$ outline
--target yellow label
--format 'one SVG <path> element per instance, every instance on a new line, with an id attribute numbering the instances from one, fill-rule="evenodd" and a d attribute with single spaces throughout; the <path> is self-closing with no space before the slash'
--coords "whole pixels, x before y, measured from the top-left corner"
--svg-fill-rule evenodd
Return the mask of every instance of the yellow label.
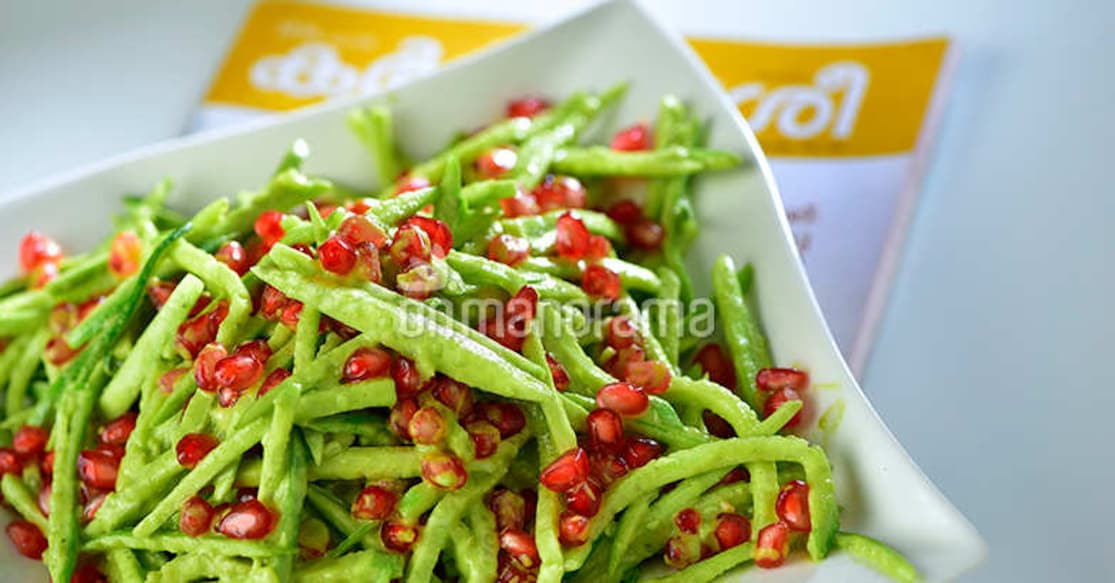
<path id="1" fill-rule="evenodd" d="M 915 147 L 949 43 L 945 38 L 872 45 L 794 45 L 691 39 L 691 44 L 736 101 L 768 154 L 776 156 L 831 157 L 884 155 L 908 152 Z M 396 85 L 435 68 L 441 63 L 525 30 L 522 25 L 404 15 L 292 1 L 264 0 L 251 12 L 206 98 L 207 103 L 285 111 L 339 95 L 364 93 Z"/>

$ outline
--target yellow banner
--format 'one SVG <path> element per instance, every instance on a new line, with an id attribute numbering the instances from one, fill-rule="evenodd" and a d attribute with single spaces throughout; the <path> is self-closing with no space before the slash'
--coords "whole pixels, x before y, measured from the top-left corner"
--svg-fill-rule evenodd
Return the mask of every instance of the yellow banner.
<path id="1" fill-rule="evenodd" d="M 947 39 L 936 38 L 910 42 L 867 45 L 787 45 L 690 38 L 690 43 L 731 95 L 753 127 L 767 154 L 778 156 L 829 157 L 886 155 L 911 151 L 917 142 L 948 47 Z M 284 111 L 332 97 L 376 90 L 437 67 L 441 63 L 525 30 L 522 25 L 405 15 L 300 2 L 265 0 L 253 9 L 206 96 L 206 103 Z"/>

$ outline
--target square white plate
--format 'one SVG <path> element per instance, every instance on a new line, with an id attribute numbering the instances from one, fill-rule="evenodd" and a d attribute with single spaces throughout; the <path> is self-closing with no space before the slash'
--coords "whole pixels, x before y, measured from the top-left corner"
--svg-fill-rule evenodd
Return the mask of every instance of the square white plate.
<path id="1" fill-rule="evenodd" d="M 824 323 L 799 260 L 771 174 L 751 131 L 700 61 L 680 38 L 666 30 L 632 1 L 620 0 L 604 3 L 470 57 L 388 93 L 358 100 L 386 100 L 393 105 L 402 143 L 413 155 L 436 152 L 457 131 L 498 118 L 507 99 L 530 92 L 560 97 L 578 89 L 600 90 L 624 79 L 631 88 L 616 112 L 598 126 L 595 137 L 607 136 L 621 123 L 654 118 L 660 98 L 669 92 L 680 96 L 711 122 L 710 146 L 742 153 L 746 161 L 744 169 L 712 175 L 697 182 L 696 200 L 703 231 L 689 258 L 697 282 L 708 282 L 708 269 L 716 255 L 724 251 L 755 266 L 759 308 L 777 363 L 806 366 L 817 385 L 809 394 L 812 410 L 821 412 L 839 400 L 846 406 L 842 423 L 826 436 L 814 428 L 807 435 L 824 443 L 834 465 L 844 529 L 871 535 L 898 547 L 931 581 L 950 580 L 980 562 L 987 550 L 976 531 L 919 470 L 876 415 L 846 367 Z M 193 209 L 216 197 L 262 185 L 291 140 L 306 138 L 313 152 L 306 169 L 354 185 L 370 187 L 377 183 L 366 152 L 346 128 L 344 114 L 356 101 L 323 105 L 249 126 L 161 143 L 71 173 L 11 195 L 0 211 L 0 274 L 14 274 L 17 241 L 31 227 L 55 235 L 67 249 L 87 249 L 108 234 L 122 194 L 146 192 L 160 177 L 172 176 L 178 184 L 173 204 Z M 837 553 L 819 565 L 800 560 L 775 571 L 748 570 L 730 577 L 743 581 L 874 581 L 882 579 Z M 0 544 L 0 581 L 47 580 L 41 567 L 16 555 L 9 544 Z"/>

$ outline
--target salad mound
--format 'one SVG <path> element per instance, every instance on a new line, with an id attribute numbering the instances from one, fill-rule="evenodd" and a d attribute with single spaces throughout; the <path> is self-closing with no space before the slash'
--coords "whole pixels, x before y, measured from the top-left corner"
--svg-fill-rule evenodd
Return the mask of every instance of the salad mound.
<path id="1" fill-rule="evenodd" d="M 0 491 L 17 516 L 5 529 L 19 554 L 43 561 L 54 581 L 501 581 L 710 581 L 741 565 L 776 569 L 798 548 L 815 561 L 838 547 L 898 581 L 917 581 L 917 571 L 878 540 L 839 531 L 839 513 L 829 461 L 821 448 L 793 435 L 809 397 L 809 373 L 775 365 L 749 299 L 755 272 L 722 255 L 712 268 L 712 298 L 697 297 L 683 258 L 699 230 L 690 184 L 696 175 L 738 167 L 736 154 L 701 147 L 704 125 L 678 98 L 664 97 L 654 125 L 640 123 L 617 132 L 609 145 L 580 145 L 578 139 L 625 91 L 620 85 L 597 95 L 579 92 L 556 104 L 535 95 L 510 102 L 506 118 L 456 140 L 435 157 L 413 164 L 396 144 L 392 113 L 379 105 L 352 111 L 349 120 L 380 177 L 399 177 L 375 194 L 304 173 L 308 145 L 296 141 L 262 190 L 215 201 L 189 217 L 168 207 L 169 179 L 143 197 L 128 197 L 114 236 L 88 254 L 66 255 L 50 236 L 31 231 L 18 249 L 23 275 L 0 287 Z"/>

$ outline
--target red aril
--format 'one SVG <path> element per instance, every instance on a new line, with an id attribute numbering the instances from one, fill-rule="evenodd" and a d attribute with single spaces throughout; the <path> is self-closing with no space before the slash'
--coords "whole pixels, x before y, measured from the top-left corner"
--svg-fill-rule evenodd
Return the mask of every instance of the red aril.
<path id="1" fill-rule="evenodd" d="M 702 413 L 702 419 L 706 428 L 711 435 L 724 439 L 735 437 L 736 435 L 735 431 L 727 421 L 715 413 L 709 410 L 704 410 Z"/>
<path id="2" fill-rule="evenodd" d="M 425 300 L 443 287 L 443 281 L 440 274 L 430 265 L 426 263 L 414 263 L 396 277 L 396 288 L 399 293 L 413 299 L 420 300 Z"/>
<path id="3" fill-rule="evenodd" d="M 262 339 L 257 339 L 242 343 L 236 347 L 233 354 L 249 356 L 261 364 L 265 364 L 274 352 L 267 341 Z"/>
<path id="4" fill-rule="evenodd" d="M 132 433 L 136 427 L 137 414 L 134 412 L 129 412 L 105 425 L 99 432 L 99 441 L 103 444 L 119 446 L 125 446 Z"/>
<path id="5" fill-rule="evenodd" d="M 214 255 L 217 260 L 223 263 L 239 275 L 242 276 L 247 273 L 252 264 L 249 260 L 248 253 L 240 243 L 236 241 L 229 241 L 220 247 Z"/>
<path id="6" fill-rule="evenodd" d="M 387 242 L 387 236 L 384 231 L 365 216 L 357 214 L 347 217 L 338 227 L 336 236 L 354 248 L 368 242 L 377 248 L 383 247 Z"/>
<path id="7" fill-rule="evenodd" d="M 649 406 L 649 399 L 645 392 L 639 388 L 627 383 L 620 382 L 607 384 L 599 390 L 596 397 L 597 406 L 604 409 L 609 409 L 624 417 L 636 417 L 645 413 Z"/>
<path id="8" fill-rule="evenodd" d="M 738 514 L 732 513 L 722 513 L 717 516 L 717 521 L 713 531 L 714 536 L 718 544 L 718 551 L 723 551 L 747 542 L 751 536 L 751 527 L 748 519 Z"/>
<path id="9" fill-rule="evenodd" d="M 289 302 L 289 299 L 279 290 L 269 285 L 265 285 L 261 296 L 259 310 L 260 316 L 266 319 L 276 319 L 285 305 Z"/>
<path id="10" fill-rule="evenodd" d="M 801 480 L 793 480 L 783 486 L 777 498 L 776 511 L 779 518 L 790 530 L 800 532 L 809 532 L 811 528 L 811 521 L 808 498 L 809 494 L 809 486 Z"/>
<path id="11" fill-rule="evenodd" d="M 191 358 L 195 358 L 203 347 L 215 340 L 220 325 L 228 314 L 228 302 L 222 299 L 211 309 L 195 316 L 179 326 L 178 333 L 176 340 L 178 346 Z"/>
<path id="12" fill-rule="evenodd" d="M 789 387 L 784 387 L 778 389 L 768 396 L 764 403 L 763 409 L 764 417 L 768 417 L 789 401 L 804 401 L 797 391 Z M 785 427 L 795 427 L 800 423 L 802 415 L 802 410 L 799 410 L 785 425 Z"/>
<path id="13" fill-rule="evenodd" d="M 468 479 L 468 474 L 462 460 L 454 455 L 442 452 L 434 452 L 424 455 L 421 464 L 421 472 L 423 479 L 434 487 L 446 490 L 458 490 L 466 484 Z"/>
<path id="14" fill-rule="evenodd" d="M 380 521 L 384 520 L 394 513 L 398 500 L 398 494 L 380 486 L 372 485 L 364 488 L 357 496 L 351 506 L 351 513 L 353 517 L 362 520 L 371 520 Z"/>
<path id="15" fill-rule="evenodd" d="M 722 486 L 740 482 L 750 482 L 750 475 L 748 470 L 743 467 L 736 467 L 730 471 L 718 482 L 717 486 Z"/>
<path id="16" fill-rule="evenodd" d="M 291 371 L 282 368 L 273 370 L 265 379 L 256 397 L 261 397 L 266 394 L 280 383 L 288 378 L 292 375 Z"/>
<path id="17" fill-rule="evenodd" d="M 28 276 L 28 280 L 32 289 L 41 289 L 57 278 L 59 274 L 59 270 L 58 263 L 43 263 L 34 269 Z"/>
<path id="18" fill-rule="evenodd" d="M 559 216 L 556 222 L 556 251 L 559 256 L 566 259 L 577 260 L 585 257 L 588 247 L 590 234 L 582 220 L 569 211 Z"/>
<path id="19" fill-rule="evenodd" d="M 773 392 L 783 388 L 791 388 L 798 392 L 806 390 L 809 385 L 809 376 L 806 372 L 790 368 L 764 368 L 757 373 L 755 381 L 758 389 L 765 392 Z"/>
<path id="20" fill-rule="evenodd" d="M 675 569 L 682 569 L 696 562 L 700 559 L 700 544 L 696 537 L 683 535 L 677 535 L 670 538 L 667 542 L 663 551 L 663 558 L 665 563 L 669 566 Z"/>
<path id="21" fill-rule="evenodd" d="M 531 191 L 542 212 L 560 209 L 579 209 L 585 207 L 587 196 L 586 189 L 578 179 L 568 176 L 561 176 L 547 175 L 541 183 Z"/>
<path id="22" fill-rule="evenodd" d="M 16 451 L 11 448 L 4 447 L 0 447 L 0 476 L 11 473 L 17 475 L 22 472 L 23 464 L 20 456 Z"/>
<path id="23" fill-rule="evenodd" d="M 601 265 L 595 264 L 587 267 L 584 272 L 582 280 L 582 287 L 589 296 L 601 299 L 613 301 L 619 298 L 622 288 L 621 278 L 614 272 Z"/>
<path id="24" fill-rule="evenodd" d="M 183 375 L 191 371 L 189 368 L 181 367 L 168 370 L 159 377 L 158 384 L 160 391 L 164 394 L 168 395 L 172 393 L 176 384 Z"/>
<path id="25" fill-rule="evenodd" d="M 570 378 L 564 367 L 551 355 L 547 352 L 546 357 L 547 364 L 550 371 L 554 386 L 559 392 L 563 392 L 567 390 L 570 384 Z"/>
<path id="26" fill-rule="evenodd" d="M 590 447 L 593 451 L 615 453 L 622 451 L 624 442 L 623 424 L 620 415 L 610 409 L 603 408 L 592 411 L 586 418 L 586 423 L 589 436 Z"/>
<path id="27" fill-rule="evenodd" d="M 646 123 L 640 123 L 619 131 L 614 135 L 611 145 L 611 149 L 619 151 L 638 151 L 651 149 L 653 142 L 650 130 Z"/>
<path id="28" fill-rule="evenodd" d="M 417 526 L 410 525 L 398 520 L 389 520 L 382 525 L 380 532 L 381 541 L 387 549 L 396 553 L 403 554 L 409 553 L 412 547 L 417 541 L 419 534 Z"/>
<path id="29" fill-rule="evenodd" d="M 394 196 L 398 196 L 410 192 L 418 191 L 431 186 L 430 182 L 427 178 L 420 176 L 413 176 L 408 174 L 400 177 L 396 182 Z M 362 210 L 352 209 L 353 211 L 362 214 L 371 208 L 367 207 Z"/>
<path id="30" fill-rule="evenodd" d="M 337 236 L 331 236 L 319 245 L 317 250 L 322 267 L 327 271 L 340 275 L 348 275 L 356 265 L 356 254 L 351 245 L 344 240 Z"/>
<path id="31" fill-rule="evenodd" d="M 674 518 L 674 523 L 680 532 L 687 534 L 697 534 L 699 530 L 701 522 L 701 514 L 694 508 L 690 507 L 683 509 L 676 514 Z"/>
<path id="32" fill-rule="evenodd" d="M 602 235 L 594 235 L 589 236 L 588 243 L 584 258 L 590 261 L 595 261 L 612 256 L 613 250 L 611 244 L 607 238 Z"/>
<path id="33" fill-rule="evenodd" d="M 425 232 L 429 239 L 431 248 L 431 255 L 435 258 L 444 258 L 453 247 L 453 237 L 450 228 L 443 222 L 433 218 L 415 215 L 409 218 L 402 224 L 407 225 L 411 225 Z"/>
<path id="34" fill-rule="evenodd" d="M 84 450 L 80 452 L 77 463 L 78 473 L 82 482 L 89 486 L 106 490 L 113 490 L 115 486 L 120 459 L 104 450 L 95 449 L 93 450 Z"/>
<path id="35" fill-rule="evenodd" d="M 176 283 L 169 281 L 158 281 L 147 288 L 147 296 L 152 305 L 156 310 L 160 310 L 169 298 L 171 294 L 176 288 Z"/>
<path id="36" fill-rule="evenodd" d="M 498 179 L 515 167 L 518 157 L 516 150 L 510 147 L 496 147 L 481 154 L 475 161 L 475 168 L 479 176 L 484 179 Z"/>
<path id="37" fill-rule="evenodd" d="M 389 254 L 392 260 L 400 267 L 404 269 L 416 263 L 428 263 L 431 258 L 431 243 L 430 238 L 426 231 L 413 224 L 404 224 L 397 229 L 389 249 Z"/>
<path id="38" fill-rule="evenodd" d="M 436 445 L 445 440 L 448 432 L 448 424 L 443 416 L 434 407 L 424 407 L 417 410 L 408 423 L 408 432 L 414 442 L 420 445 Z"/>
<path id="39" fill-rule="evenodd" d="M 499 535 L 500 548 L 506 552 L 510 559 L 526 570 L 532 569 L 538 566 L 540 562 L 537 546 L 532 536 L 524 531 L 516 528 L 504 528 Z"/>
<path id="40" fill-rule="evenodd" d="M 480 420 L 475 420 L 468 423 L 465 427 L 474 446 L 474 451 L 476 459 L 483 459 L 489 457 L 495 453 L 501 440 L 500 433 L 498 429 L 488 421 Z"/>
<path id="41" fill-rule="evenodd" d="M 627 383 L 640 387 L 647 393 L 656 395 L 666 392 L 671 382 L 671 374 L 665 363 L 658 361 L 642 361 L 627 363 L 624 379 Z"/>
<path id="42" fill-rule="evenodd" d="M 526 426 L 526 419 L 524 414 L 518 406 L 512 403 L 503 403 L 489 402 L 481 405 L 481 410 L 483 417 L 498 429 L 503 440 L 521 432 Z"/>
<path id="43" fill-rule="evenodd" d="M 271 531 L 276 521 L 276 515 L 256 498 L 247 501 L 234 504 L 218 523 L 216 527 L 217 531 L 229 538 L 243 540 L 257 540 L 266 537 Z"/>
<path id="44" fill-rule="evenodd" d="M 379 248 L 371 243 L 364 243 L 355 246 L 356 260 L 356 271 L 359 276 L 368 281 L 375 283 L 379 283 L 382 278 L 382 267 Z"/>
<path id="45" fill-rule="evenodd" d="M 221 386 L 216 377 L 217 364 L 227 357 L 227 351 L 221 343 L 211 342 L 204 347 L 198 354 L 194 364 L 194 375 L 196 383 L 199 389 L 206 392 L 214 392 Z"/>
<path id="46" fill-rule="evenodd" d="M 220 444 L 215 437 L 206 434 L 196 433 L 190 433 L 183 436 L 176 445 L 176 455 L 179 465 L 187 468 L 192 469 L 214 449 Z"/>
<path id="47" fill-rule="evenodd" d="M 394 381 L 396 393 L 400 399 L 403 399 L 415 396 L 424 389 L 423 383 L 416 365 L 411 359 L 403 356 L 397 356 L 390 362 L 390 374 Z"/>
<path id="48" fill-rule="evenodd" d="M 761 568 L 774 568 L 783 564 L 788 552 L 790 530 L 784 523 L 776 522 L 761 528 L 757 534 L 754 552 L 754 563 Z"/>
<path id="49" fill-rule="evenodd" d="M 95 563 L 91 562 L 80 562 L 77 566 L 70 580 L 70 583 L 109 583 L 109 580 L 97 568 Z"/>
<path id="50" fill-rule="evenodd" d="M 49 339 L 43 351 L 44 356 L 49 363 L 56 367 L 65 365 L 81 352 L 82 348 L 74 349 L 67 342 L 63 336 L 55 336 Z"/>
<path id="51" fill-rule="evenodd" d="M 383 349 L 370 347 L 361 347 L 354 351 L 344 364 L 342 378 L 342 383 L 350 383 L 389 376 L 392 371 L 392 361 L 390 353 Z"/>
<path id="52" fill-rule="evenodd" d="M 589 517 L 595 516 L 599 511 L 602 493 L 602 488 L 590 479 L 572 487 L 564 492 L 564 501 L 567 509 L 577 514 Z"/>
<path id="53" fill-rule="evenodd" d="M 527 240 L 507 234 L 500 234 L 492 239 L 489 243 L 487 250 L 487 255 L 489 259 L 511 266 L 515 266 L 526 260 L 530 255 L 530 246 Z"/>
<path id="54" fill-rule="evenodd" d="M 47 547 L 47 539 L 37 525 L 25 520 L 17 519 L 8 524 L 6 528 L 6 533 L 18 552 L 25 557 L 36 560 L 41 560 L 43 554 Z"/>
<path id="55" fill-rule="evenodd" d="M 43 516 L 49 517 L 50 511 L 50 500 L 52 493 L 52 481 L 43 481 L 40 486 L 37 498 L 37 505 Z"/>
<path id="56" fill-rule="evenodd" d="M 613 220 L 621 225 L 626 225 L 631 224 L 643 218 L 642 209 L 636 202 L 630 199 L 622 199 L 607 209 L 606 214 Z"/>
<path id="57" fill-rule="evenodd" d="M 495 516 L 497 531 L 502 531 L 508 529 L 524 529 L 527 517 L 526 502 L 521 494 L 505 488 L 500 488 L 493 492 L 489 498 L 488 506 Z"/>
<path id="58" fill-rule="evenodd" d="M 210 532 L 216 513 L 215 509 L 204 499 L 196 495 L 190 497 L 183 504 L 179 516 L 179 530 L 190 537 L 197 537 Z"/>
<path id="59" fill-rule="evenodd" d="M 661 225 L 652 219 L 646 218 L 642 218 L 625 226 L 624 231 L 627 242 L 632 246 L 636 248 L 651 251 L 657 250 L 661 247 L 665 237 L 665 232 Z"/>
<path id="60" fill-rule="evenodd" d="M 588 517 L 569 512 L 564 512 L 560 515 L 559 522 L 559 540 L 565 546 L 579 546 L 584 544 L 588 539 L 590 522 Z"/>
<path id="61" fill-rule="evenodd" d="M 637 437 L 632 439 L 627 440 L 622 456 L 625 463 L 628 469 L 635 469 L 645 465 L 659 456 L 662 452 L 662 446 L 656 441 L 650 438 L 644 437 Z"/>
<path id="62" fill-rule="evenodd" d="M 710 343 L 703 346 L 694 357 L 694 361 L 708 377 L 712 381 L 735 391 L 736 385 L 736 379 L 733 365 L 719 345 Z"/>
<path id="63" fill-rule="evenodd" d="M 445 376 L 437 376 L 431 384 L 430 391 L 432 397 L 460 418 L 471 416 L 474 404 L 472 390 L 466 385 Z"/>
<path id="64" fill-rule="evenodd" d="M 592 479 L 606 487 L 618 479 L 624 476 L 628 473 L 628 467 L 620 454 L 613 454 L 595 451 L 590 454 L 591 474 Z"/>
<path id="65" fill-rule="evenodd" d="M 625 316 L 615 316 L 608 320 L 605 332 L 605 340 L 606 344 L 618 350 L 629 347 L 633 345 L 642 345 L 642 341 L 638 329 L 631 319 Z"/>
<path id="66" fill-rule="evenodd" d="M 501 199 L 500 204 L 501 209 L 506 217 L 511 218 L 536 215 L 540 212 L 539 204 L 533 194 L 527 192 L 520 187 L 519 191 L 512 197 Z"/>
<path id="67" fill-rule="evenodd" d="M 626 374 L 628 364 L 635 362 L 641 362 L 645 360 L 645 351 L 638 343 L 633 345 L 620 349 L 606 362 L 604 367 L 609 373 L 618 378 L 624 378 Z"/>
<path id="68" fill-rule="evenodd" d="M 400 397 L 391 411 L 388 420 L 388 428 L 397 436 L 404 439 L 410 439 L 409 430 L 409 422 L 419 408 L 418 404 L 414 398 L 404 398 Z"/>
<path id="69" fill-rule="evenodd" d="M 273 210 L 269 210 L 262 213 L 257 219 L 254 224 L 254 231 L 264 242 L 268 247 L 280 241 L 285 235 L 285 231 L 281 224 L 283 217 L 283 213 Z"/>
<path id="70" fill-rule="evenodd" d="M 134 231 L 126 230 L 117 234 L 112 240 L 110 246 L 110 254 L 108 260 L 108 270 L 115 277 L 121 279 L 128 277 L 139 270 L 143 252 L 142 243 Z"/>
<path id="71" fill-rule="evenodd" d="M 23 425 L 15 434 L 12 439 L 12 448 L 22 459 L 30 459 L 38 456 L 44 452 L 49 436 L 49 431 L 41 427 L 30 425 Z"/>
<path id="72" fill-rule="evenodd" d="M 584 482 L 588 479 L 590 472 L 589 456 L 584 450 L 578 447 L 564 453 L 542 470 L 539 478 L 542 485 L 554 492 L 564 492 L 575 486 Z"/>
<path id="73" fill-rule="evenodd" d="M 550 102 L 544 98 L 535 96 L 528 96 L 510 101 L 507 106 L 506 115 L 508 118 L 521 117 L 526 117 L 531 118 L 549 109 L 551 106 Z"/>
<path id="74" fill-rule="evenodd" d="M 262 377 L 263 369 L 262 363 L 251 356 L 246 354 L 234 354 L 219 361 L 215 366 L 214 377 L 219 387 L 238 392 L 242 392 L 253 385 Z"/>
<path id="75" fill-rule="evenodd" d="M 62 302 L 53 307 L 48 317 L 48 326 L 51 332 L 57 335 L 63 335 L 69 331 L 78 324 L 78 309 L 75 304 L 68 302 Z"/>
<path id="76" fill-rule="evenodd" d="M 291 330 L 295 330 L 300 319 L 301 312 L 304 307 L 303 303 L 299 301 L 289 301 L 283 308 L 278 321 Z"/>
<path id="77" fill-rule="evenodd" d="M 26 272 L 31 272 L 44 264 L 55 264 L 61 261 L 63 256 L 61 248 L 53 239 L 37 231 L 30 231 L 21 241 L 19 249 L 19 259 L 22 269 Z"/>

